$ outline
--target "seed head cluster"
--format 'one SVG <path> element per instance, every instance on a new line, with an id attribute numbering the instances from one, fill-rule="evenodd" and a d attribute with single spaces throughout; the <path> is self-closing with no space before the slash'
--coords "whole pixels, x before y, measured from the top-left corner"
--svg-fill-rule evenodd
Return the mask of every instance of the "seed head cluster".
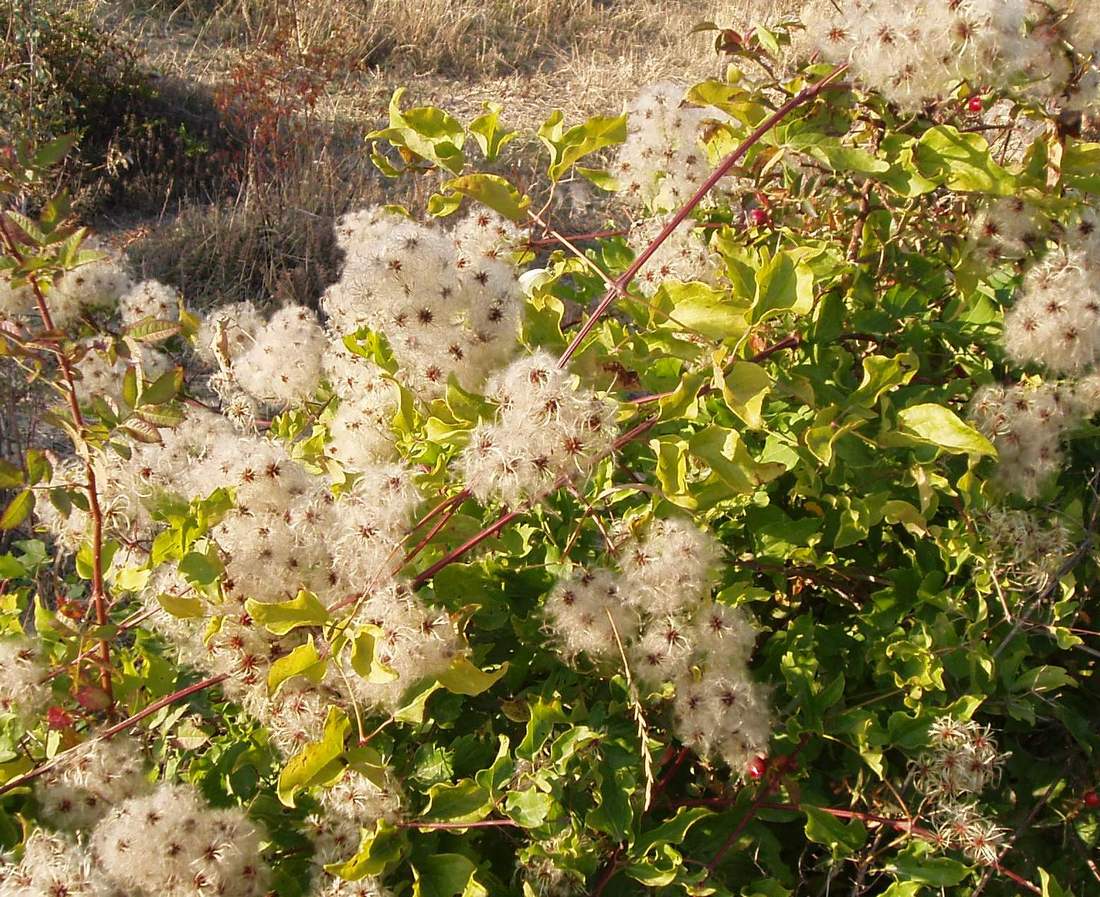
<path id="1" fill-rule="evenodd" d="M 260 854 L 262 835 L 239 808 L 216 809 L 208 806 L 191 786 L 162 784 L 148 795 L 133 798 L 114 807 L 95 828 L 89 840 L 94 866 L 126 893 L 186 897 L 205 893 L 237 897 L 262 897 L 268 890 L 269 871 Z"/>
<path id="2" fill-rule="evenodd" d="M 712 171 L 704 140 L 707 129 L 715 120 L 716 112 L 685 104 L 684 89 L 668 81 L 646 87 L 628 107 L 628 134 L 610 170 L 618 181 L 621 195 L 633 205 L 653 213 L 666 212 L 680 208 L 696 191 Z M 715 201 L 712 195 L 703 201 L 708 204 Z"/>
<path id="3" fill-rule="evenodd" d="M 126 736 L 117 736 L 113 739 L 84 742 L 63 764 L 50 770 L 35 782 L 35 794 L 44 818 L 54 827 L 72 832 L 90 829 L 117 805 L 151 791 L 140 749 L 136 742 Z"/>
<path id="4" fill-rule="evenodd" d="M 115 741 L 87 741 L 36 783 L 35 792 L 48 822 L 64 831 L 58 834 L 40 828 L 29 835 L 21 861 L 0 867 L 0 897 L 214 897 L 259 897 L 268 893 L 269 870 L 261 855 L 262 834 L 238 808 L 214 809 L 191 786 L 162 784 L 153 786 L 145 776 L 141 744 L 126 736 L 116 736 Z"/>
<path id="5" fill-rule="evenodd" d="M 969 413 L 977 428 L 993 442 L 998 452 L 998 464 L 996 478 L 1005 489 L 1029 499 L 1037 498 L 1045 486 L 1062 468 L 1064 460 L 1062 444 L 1067 431 L 1100 410 L 1100 380 L 1094 374 L 1073 382 L 1060 381 L 1038 382 L 1027 380 L 1008 386 L 993 384 L 981 387 L 970 400 Z"/>
<path id="6" fill-rule="evenodd" d="M 1003 764 L 1008 755 L 1000 752 L 990 727 L 971 721 L 957 721 L 949 717 L 939 717 L 933 723 L 930 730 L 930 749 L 910 765 L 915 787 L 934 802 L 933 816 L 937 824 L 937 835 L 942 846 L 963 850 L 972 861 L 988 864 L 996 863 L 1008 833 L 984 815 L 977 804 L 977 795 L 999 779 Z"/>
<path id="7" fill-rule="evenodd" d="M 565 659 L 574 664 L 583 656 L 605 667 L 620 666 L 623 652 L 634 676 L 654 693 L 672 685 L 672 717 L 678 737 L 702 755 L 719 757 L 735 770 L 743 774 L 753 759 L 767 751 L 772 725 L 765 692 L 752 678 L 748 666 L 757 634 L 746 612 L 711 599 L 722 550 L 714 536 L 681 519 L 654 520 L 641 538 L 631 537 L 619 549 L 619 571 L 588 567 L 559 582 L 543 602 L 547 626 Z"/>
<path id="8" fill-rule="evenodd" d="M 1100 361 L 1100 233 L 1095 215 L 1088 214 L 1070 231 L 1061 245 L 1028 271 L 1005 320 L 1004 345 L 1009 359 L 1018 365 L 1039 365 L 1056 374 L 1080 375 L 1089 371 Z"/>
<path id="9" fill-rule="evenodd" d="M 719 264 L 717 256 L 710 251 L 702 231 L 690 227 L 686 221 L 664 241 L 635 278 L 635 282 L 646 295 L 653 295 L 665 280 L 674 280 L 685 282 L 699 281 L 710 284 L 716 284 L 719 274 Z M 665 222 L 658 218 L 649 218 L 635 223 L 631 228 L 628 237 L 628 243 L 635 253 L 640 253 L 657 237 Z"/>
<path id="10" fill-rule="evenodd" d="M 452 375 L 463 388 L 478 389 L 489 372 L 507 360 L 516 348 L 522 296 L 509 250 L 515 239 L 514 230 L 495 215 L 480 212 L 460 224 L 453 235 L 377 208 L 346 215 L 337 225 L 337 242 L 346 255 L 342 277 L 326 291 L 321 301 L 332 333 L 341 337 L 365 327 L 385 335 L 398 365 L 397 378 L 416 394 L 428 398 L 442 395 Z"/>
<path id="11" fill-rule="evenodd" d="M 1035 3 L 1028 0 L 843 0 L 839 3 L 822 2 L 803 15 L 809 47 L 833 62 L 847 62 L 858 79 L 904 109 L 919 110 L 929 102 L 947 97 L 961 81 L 976 89 L 989 84 L 1004 88 L 1012 87 L 1038 99 L 1059 97 L 1083 75 L 1091 76 L 1100 42 L 1100 18 L 1093 3 L 1076 0 Z M 1072 101 L 1079 109 L 1100 99 L 1090 88 L 1091 77 L 1084 86 L 1075 90 Z"/>
<path id="12" fill-rule="evenodd" d="M 586 475 L 598 460 L 611 450 L 615 434 L 615 404 L 581 385 L 575 377 L 559 367 L 547 352 L 540 351 L 516 360 L 489 380 L 485 395 L 498 406 L 497 418 L 477 424 L 459 460 L 468 489 L 480 500 L 494 499 L 513 506 L 526 499 L 535 499 L 550 491 L 559 479 Z"/>
<path id="13" fill-rule="evenodd" d="M 0 638 L 0 670 L 4 671 L 0 679 L 0 715 L 11 715 L 22 723 L 29 725 L 38 717 L 49 701 L 51 693 L 49 685 L 43 682 L 47 672 L 36 643 L 24 636 Z"/>
<path id="14" fill-rule="evenodd" d="M 1031 511 L 995 508 L 987 513 L 981 527 L 995 572 L 1010 587 L 1036 592 L 1046 589 L 1056 578 L 1072 551 L 1070 536 L 1065 524 L 1057 518 L 1045 517 Z"/>

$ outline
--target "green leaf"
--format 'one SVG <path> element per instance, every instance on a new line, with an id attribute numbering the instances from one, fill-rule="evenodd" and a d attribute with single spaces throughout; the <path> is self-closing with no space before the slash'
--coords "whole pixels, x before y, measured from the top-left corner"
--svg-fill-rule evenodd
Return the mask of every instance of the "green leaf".
<path id="1" fill-rule="evenodd" d="M 530 197 L 521 193 L 506 179 L 498 175 L 479 173 L 451 179 L 442 185 L 443 190 L 469 197 L 487 206 L 505 217 L 517 222 L 524 221 L 526 217 L 525 212 L 530 204 Z M 444 193 L 442 200 L 450 202 Z M 438 211 L 432 213 L 438 216 Z"/>
<path id="2" fill-rule="evenodd" d="M 326 661 L 319 656 L 312 635 L 307 642 L 296 647 L 287 654 L 278 658 L 271 664 L 267 679 L 268 691 L 270 695 L 275 695 L 280 685 L 297 676 L 302 676 L 317 685 L 324 679 L 326 671 Z"/>
<path id="3" fill-rule="evenodd" d="M 584 123 L 565 130 L 560 126 L 564 115 L 557 109 L 538 130 L 538 136 L 549 150 L 551 161 L 547 171 L 552 181 L 556 181 L 579 159 L 593 152 L 624 141 L 627 133 L 627 116 L 605 117 L 591 117 Z"/>
<path id="4" fill-rule="evenodd" d="M 532 828 L 543 824 L 549 815 L 554 803 L 552 796 L 532 787 L 522 791 L 512 791 L 507 794 L 504 804 L 504 813 L 521 827 Z"/>
<path id="5" fill-rule="evenodd" d="M 15 496 L 7 505 L 0 517 L 0 530 L 11 530 L 19 526 L 29 516 L 35 505 L 35 494 L 29 489 L 24 489 Z"/>
<path id="6" fill-rule="evenodd" d="M 499 117 L 504 108 L 499 104 L 491 101 L 484 104 L 486 112 L 472 121 L 468 129 L 473 135 L 487 161 L 494 161 L 504 146 L 519 135 L 519 131 L 506 131 L 500 126 Z"/>
<path id="7" fill-rule="evenodd" d="M 1066 142 L 1062 157 L 1061 171 L 1063 183 L 1067 186 L 1087 193 L 1100 194 L 1100 143 L 1079 141 L 1069 138 Z"/>
<path id="8" fill-rule="evenodd" d="M 378 653 L 378 642 L 376 636 L 382 632 L 374 627 L 366 626 L 356 634 L 352 642 L 352 649 L 350 658 L 351 666 L 358 675 L 375 684 L 382 684 L 396 680 L 399 674 L 380 659 Z"/>
<path id="9" fill-rule="evenodd" d="M 751 429 L 760 429 L 763 425 L 763 419 L 761 414 L 763 403 L 772 386 L 772 379 L 760 365 L 746 361 L 737 361 L 727 373 L 723 374 L 720 369 L 716 369 L 716 378 L 719 382 L 723 397 L 728 407 Z"/>
<path id="10" fill-rule="evenodd" d="M 658 847 L 666 844 L 677 845 L 681 844 L 691 827 L 703 819 L 714 816 L 714 811 L 705 807 L 680 807 L 672 818 L 638 836 L 633 847 L 632 855 L 641 857 Z"/>
<path id="11" fill-rule="evenodd" d="M 489 689 L 507 672 L 508 665 L 506 662 L 497 669 L 491 672 L 482 671 L 471 663 L 464 655 L 455 658 L 450 667 L 438 676 L 438 681 L 449 691 L 456 694 L 473 696 L 481 694 Z"/>
<path id="12" fill-rule="evenodd" d="M 936 404 L 928 403 L 908 407 L 899 412 L 898 417 L 901 431 L 951 453 L 995 456 L 996 452 L 991 443 L 977 431 L 965 423 L 950 409 Z"/>
<path id="13" fill-rule="evenodd" d="M 425 820 L 452 822 L 470 822 L 482 820 L 490 813 L 493 807 L 493 801 L 488 791 L 472 779 L 465 779 L 456 784 L 440 783 L 432 786 L 428 792 L 429 802 L 423 813 Z"/>
<path id="14" fill-rule="evenodd" d="M 760 463 L 753 459 L 739 434 L 735 431 L 712 425 L 692 436 L 689 444 L 691 453 L 705 462 L 728 488 L 735 494 L 751 494 L 761 485 L 782 475 L 787 469 L 784 465 L 776 462 Z"/>
<path id="15" fill-rule="evenodd" d="M 180 596 L 169 593 L 158 593 L 157 600 L 161 607 L 172 616 L 179 618 L 200 618 L 204 616 L 204 605 L 201 599 L 197 597 Z"/>
<path id="16" fill-rule="evenodd" d="M 178 569 L 193 586 L 206 586 L 214 583 L 224 571 L 224 566 L 216 550 L 211 546 L 204 552 L 191 551 L 184 555 L 179 562 Z"/>
<path id="17" fill-rule="evenodd" d="M 935 853 L 933 848 L 925 842 L 911 841 L 904 850 L 900 851 L 886 865 L 887 870 L 898 876 L 900 881 L 913 881 L 938 887 L 952 887 L 959 884 L 970 872 L 970 868 L 955 860 Z"/>
<path id="18" fill-rule="evenodd" d="M 250 598 L 246 602 L 246 609 L 254 621 L 276 635 L 285 635 L 299 626 L 320 626 L 326 623 L 330 617 L 328 610 L 313 593 L 302 589 L 295 598 L 285 602 L 268 604 Z"/>
<path id="19" fill-rule="evenodd" d="M 53 468 L 45 453 L 39 450 L 31 449 L 25 453 L 25 466 L 27 471 L 28 485 L 34 486 L 49 480 L 53 474 Z"/>
<path id="20" fill-rule="evenodd" d="M 1040 693 L 1067 686 L 1076 685 L 1076 680 L 1068 674 L 1064 668 L 1051 665 L 1041 665 L 1022 673 L 1013 684 L 1011 690 L 1015 692 L 1031 692 Z"/>
<path id="21" fill-rule="evenodd" d="M 801 809 L 807 818 L 805 829 L 806 836 L 812 841 L 828 846 L 836 856 L 845 856 L 855 852 L 865 843 L 867 835 L 866 828 L 860 820 L 854 819 L 846 824 L 833 815 L 817 807 L 803 805 Z"/>
<path id="22" fill-rule="evenodd" d="M 136 405 L 159 405 L 174 399 L 177 395 L 182 385 L 183 378 L 182 369 L 176 368 L 164 373 L 151 384 L 140 391 Z"/>
<path id="23" fill-rule="evenodd" d="M 541 749 L 552 733 L 554 724 L 569 722 L 568 718 L 563 711 L 560 699 L 556 697 L 548 701 L 539 696 L 530 706 L 530 715 L 524 739 L 517 748 L 516 755 L 519 759 L 532 760 Z"/>
<path id="24" fill-rule="evenodd" d="M 442 110 L 432 106 L 400 109 L 400 101 L 406 89 L 402 87 L 394 91 L 389 107 L 390 127 L 367 134 L 367 139 L 373 141 L 384 140 L 455 174 L 460 174 L 465 164 L 465 158 L 462 152 L 465 132 L 459 122 Z M 393 173 L 398 173 L 386 163 Z"/>
<path id="25" fill-rule="evenodd" d="M 891 357 L 876 355 L 866 356 L 862 362 L 864 373 L 860 387 L 850 396 L 849 404 L 870 408 L 874 407 L 882 394 L 898 386 L 907 384 L 916 373 L 919 367 L 919 357 L 914 353 L 908 352 Z"/>
<path id="26" fill-rule="evenodd" d="M 471 860 L 461 854 L 437 853 L 417 860 L 412 866 L 414 878 L 413 897 L 457 897 L 461 895 L 474 896 L 466 892 L 471 884 L 477 884 L 472 880 L 477 867 Z"/>
<path id="27" fill-rule="evenodd" d="M 13 464 L 0 458 L 0 489 L 7 489 L 16 488 L 23 485 L 24 479 L 22 470 Z"/>
<path id="28" fill-rule="evenodd" d="M 342 760 L 345 739 L 350 729 L 350 722 L 343 710 L 334 706 L 329 708 L 321 740 L 308 743 L 296 754 L 287 761 L 279 776 L 277 791 L 279 799 L 285 806 L 295 807 L 295 796 L 299 791 L 317 785 L 333 782 L 342 774 L 344 767 Z"/>
<path id="29" fill-rule="evenodd" d="M 716 340 L 736 340 L 743 336 L 748 328 L 748 307 L 736 302 L 730 292 L 713 288 L 701 282 L 680 283 L 675 281 L 665 281 L 659 287 L 652 301 L 660 307 L 669 309 L 669 322 L 663 326 L 673 330 L 688 330 Z"/>
<path id="30" fill-rule="evenodd" d="M 376 821 L 374 831 L 364 831 L 358 850 L 355 856 L 345 862 L 336 862 L 328 864 L 324 867 L 326 871 L 344 880 L 356 881 L 368 876 L 380 876 L 400 861 L 408 846 L 405 833 L 383 818 Z"/>
<path id="31" fill-rule="evenodd" d="M 809 267 L 788 251 L 781 251 L 767 261 L 755 273 L 755 295 L 750 319 L 754 324 L 784 312 L 803 314 L 809 312 L 813 305 L 814 276 Z"/>
<path id="32" fill-rule="evenodd" d="M 0 556 L 0 580 L 22 578 L 28 575 L 28 571 L 22 563 L 10 554 L 4 554 Z"/>
<path id="33" fill-rule="evenodd" d="M 962 133 L 954 126 L 940 125 L 927 130 L 921 137 L 915 148 L 915 160 L 922 175 L 942 183 L 951 190 L 999 195 L 1012 195 L 1016 189 L 1015 178 L 993 160 L 988 143 L 977 133 Z"/>
<path id="34" fill-rule="evenodd" d="M 629 800 L 636 787 L 636 781 L 631 771 L 624 767 L 613 767 L 605 761 L 599 765 L 596 794 L 597 806 L 588 813 L 586 820 L 588 826 L 609 835 L 615 843 L 623 841 L 630 832 L 634 817 L 633 808 Z"/>
<path id="35" fill-rule="evenodd" d="M 124 332 L 125 336 L 143 343 L 151 344 L 163 341 L 179 333 L 181 328 L 179 322 L 159 320 L 152 317 L 147 317 L 127 327 Z"/>

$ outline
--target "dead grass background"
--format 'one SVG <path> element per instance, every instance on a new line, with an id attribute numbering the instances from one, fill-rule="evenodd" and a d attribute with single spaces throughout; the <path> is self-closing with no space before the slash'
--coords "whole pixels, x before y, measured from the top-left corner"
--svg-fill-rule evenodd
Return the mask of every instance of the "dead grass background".
<path id="1" fill-rule="evenodd" d="M 190 194 L 165 172 L 145 171 L 149 193 L 162 174 L 164 203 L 143 203 L 139 211 L 123 203 L 101 211 L 96 228 L 125 251 L 141 274 L 174 283 L 198 306 L 245 298 L 261 302 L 314 301 L 339 270 L 331 239 L 332 220 L 350 209 L 374 202 L 406 202 L 415 210 L 432 190 L 414 180 L 384 181 L 366 159 L 360 135 L 383 124 L 388 101 L 395 87 L 407 86 L 406 104 L 437 104 L 465 122 L 481 112 L 486 100 L 501 102 L 507 125 L 531 131 L 556 107 L 574 122 L 596 113 L 613 114 L 644 85 L 668 78 L 685 83 L 722 73 L 723 64 L 711 50 L 712 35 L 690 33 L 704 19 L 737 28 L 787 15 L 800 5 L 792 0 L 733 0 L 715 5 L 675 0 L 307 0 L 71 0 L 89 6 L 98 23 L 142 49 L 143 60 L 160 92 L 213 94 L 244 65 L 277 47 L 289 72 L 311 66 L 324 68 L 323 88 L 310 107 L 300 109 L 291 149 L 276 175 L 257 179 L 236 174 Z M 561 226 L 592 224 L 587 185 L 577 183 L 562 190 Z M 531 188 L 536 177 L 537 143 L 515 144 L 509 156 Z"/>

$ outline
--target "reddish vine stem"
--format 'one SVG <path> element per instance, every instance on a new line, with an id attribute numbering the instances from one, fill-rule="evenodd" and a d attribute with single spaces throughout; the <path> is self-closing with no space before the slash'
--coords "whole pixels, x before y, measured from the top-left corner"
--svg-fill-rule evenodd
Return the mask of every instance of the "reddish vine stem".
<path id="1" fill-rule="evenodd" d="M 457 830 L 473 828 L 508 827 L 518 827 L 517 823 L 510 819 L 490 819 L 470 822 L 428 822 L 413 820 L 397 822 L 397 828 L 414 828 L 422 830 Z"/>
<path id="2" fill-rule="evenodd" d="M 574 242 L 596 240 L 628 234 L 628 228 L 615 229 L 599 230 L 567 235 L 566 238 Z M 551 237 L 529 239 L 526 244 L 528 248 L 546 248 L 558 245 L 559 237 Z"/>
<path id="3" fill-rule="evenodd" d="M 421 539 L 413 548 L 408 551 L 402 560 L 401 567 L 417 557 L 420 553 L 430 542 L 449 522 L 458 510 L 462 501 L 452 501 L 450 505 L 431 529 Z"/>
<path id="4" fill-rule="evenodd" d="M 622 847 L 620 846 L 613 851 L 599 877 L 591 892 L 590 897 L 599 897 L 622 865 L 621 860 Z"/>
<path id="5" fill-rule="evenodd" d="M 438 572 L 498 533 L 512 521 L 530 509 L 534 502 L 529 501 L 516 508 L 505 512 L 494 522 L 451 551 L 415 577 L 412 582 L 412 587 L 416 589 L 421 587 Z M 616 440 L 609 454 L 617 450 L 634 439 L 649 431 L 657 422 L 657 417 L 650 417 L 640 422 Z M 566 484 L 571 477 L 563 476 L 557 479 L 551 488 L 552 491 Z"/>
<path id="6" fill-rule="evenodd" d="M 0 787 L 0 795 L 28 783 L 63 762 L 65 758 L 76 751 L 96 742 L 106 740 L 128 729 L 161 709 L 184 699 L 222 682 L 228 678 L 229 673 L 223 673 L 189 685 L 153 702 L 131 716 L 99 732 L 79 745 L 57 754 L 49 761 L 25 773 L 10 780 Z"/>
<path id="7" fill-rule="evenodd" d="M 104 627 L 109 623 L 103 572 L 103 515 L 98 496 L 98 484 L 91 456 L 85 443 L 83 454 L 85 473 L 85 489 L 88 498 L 92 535 L 92 599 L 97 627 Z M 86 424 L 79 405 L 72 365 L 67 355 L 58 347 L 56 354 L 65 385 L 65 390 L 74 425 L 82 442 L 85 438 Z M 108 700 L 108 712 L 113 711 L 114 701 L 110 661 L 110 646 L 107 638 L 99 638 L 98 643 L 100 685 Z M 55 329 L 45 296 L 36 276 L 31 275 L 28 279 L 34 295 L 37 308 L 45 329 L 52 333 Z M 8 228 L 6 216 L 0 214 L 0 232 L 9 253 L 20 265 L 24 258 Z"/>
<path id="8" fill-rule="evenodd" d="M 847 63 L 839 66 L 819 82 L 802 90 L 786 102 L 767 118 L 733 151 L 722 162 L 684 205 L 669 220 L 658 234 L 621 275 L 616 278 L 588 319 L 581 327 L 559 359 L 559 367 L 564 367 L 599 320 L 618 296 L 630 284 L 637 273 L 676 229 L 690 214 L 717 183 L 745 156 L 749 149 L 761 140 L 769 131 L 792 111 L 815 98 L 848 68 Z"/>

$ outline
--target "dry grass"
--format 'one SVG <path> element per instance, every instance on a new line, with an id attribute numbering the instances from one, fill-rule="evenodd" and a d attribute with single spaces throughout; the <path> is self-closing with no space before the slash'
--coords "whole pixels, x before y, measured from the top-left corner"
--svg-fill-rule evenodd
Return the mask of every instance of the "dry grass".
<path id="1" fill-rule="evenodd" d="M 395 87 L 408 86 L 406 103 L 440 105 L 465 122 L 480 113 L 486 100 L 501 102 L 508 126 L 532 131 L 556 107 L 571 121 L 616 111 L 644 85 L 668 78 L 684 83 L 722 74 L 722 64 L 711 48 L 712 36 L 690 32 L 704 18 L 738 26 L 787 14 L 801 4 L 788 0 L 731 0 L 717 7 L 681 0 L 327 0 L 102 0 L 101 16 L 144 48 L 148 63 L 167 83 L 192 84 L 210 91 L 226 81 L 235 65 L 274 46 L 289 47 L 293 65 L 326 67 L 326 89 L 309 112 L 310 135 L 277 177 L 254 185 L 229 184 L 220 201 L 166 208 L 157 221 L 130 221 L 123 210 L 105 220 L 143 273 L 177 284 L 199 306 L 233 299 L 314 301 L 339 267 L 330 239 L 333 217 L 370 202 L 406 202 L 415 210 L 432 190 L 425 180 L 385 182 L 370 169 L 361 143 L 331 137 L 359 133 L 384 124 L 388 101 Z M 562 227 L 571 215 L 577 224 L 594 221 L 584 185 L 563 190 Z M 513 145 L 511 156 L 527 189 L 537 189 L 537 142 Z"/>

